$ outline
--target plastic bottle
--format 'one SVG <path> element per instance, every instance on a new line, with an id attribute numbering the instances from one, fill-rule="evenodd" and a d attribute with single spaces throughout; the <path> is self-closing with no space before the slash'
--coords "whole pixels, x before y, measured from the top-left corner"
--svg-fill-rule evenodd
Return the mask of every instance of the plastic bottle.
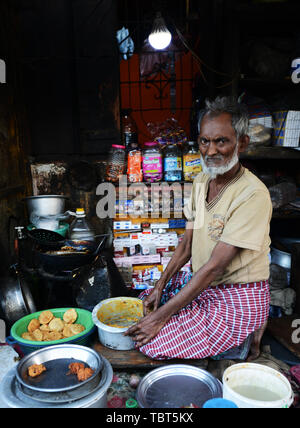
<path id="1" fill-rule="evenodd" d="M 176 144 L 171 144 L 165 148 L 164 169 L 164 180 L 173 182 L 176 181 L 181 181 L 182 179 L 182 156 L 181 151 Z"/>
<path id="2" fill-rule="evenodd" d="M 133 118 L 130 116 L 131 110 L 127 109 L 129 110 L 123 110 L 122 113 L 122 125 L 123 139 L 123 143 L 125 147 L 127 152 L 131 150 L 136 149 L 139 147 L 137 126 Z"/>
<path id="3" fill-rule="evenodd" d="M 184 180 L 188 182 L 192 182 L 201 171 L 202 171 L 201 156 L 199 149 L 196 142 L 191 141 L 189 142 L 188 142 L 183 155 L 183 168 Z"/>
<path id="4" fill-rule="evenodd" d="M 79 207 L 76 211 L 76 218 L 72 223 L 70 227 L 69 234 L 70 240 L 75 241 L 73 242 L 84 241 L 94 241 L 95 239 L 95 234 L 91 227 L 86 219 L 86 215 L 84 209 L 80 208 Z"/>
<path id="5" fill-rule="evenodd" d="M 126 159 L 125 146 L 117 145 L 112 145 L 112 147 L 109 154 L 107 166 L 106 171 L 106 181 L 115 182 L 117 182 L 126 172 Z"/>
<path id="6" fill-rule="evenodd" d="M 143 160 L 142 158 L 143 170 L 144 180 L 147 182 L 158 182 L 162 180 L 163 176 L 163 157 L 159 146 L 157 142 L 147 142 L 143 151 Z"/>
<path id="7" fill-rule="evenodd" d="M 128 153 L 127 168 L 128 181 L 131 183 L 135 183 L 142 182 L 143 178 L 142 163 L 142 151 L 138 149 L 133 149 L 135 150 L 130 150 Z"/>

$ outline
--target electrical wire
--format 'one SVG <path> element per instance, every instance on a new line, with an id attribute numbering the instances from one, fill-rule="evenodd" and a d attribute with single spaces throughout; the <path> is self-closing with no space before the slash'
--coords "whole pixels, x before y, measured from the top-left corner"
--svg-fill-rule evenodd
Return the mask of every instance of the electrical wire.
<path id="1" fill-rule="evenodd" d="M 174 22 L 174 27 L 178 36 L 180 40 L 183 44 L 191 53 L 196 62 L 199 66 L 204 66 L 209 70 L 214 73 L 222 76 L 231 77 L 231 78 L 230 82 L 228 82 L 220 86 L 217 86 L 218 89 L 231 85 L 239 75 L 240 72 L 238 71 L 232 75 L 230 74 L 219 71 L 210 66 L 201 59 L 189 45 L 179 29 L 178 28 Z M 201 74 L 204 79 L 205 83 L 208 84 L 201 67 L 201 71 L 200 69 Z"/>

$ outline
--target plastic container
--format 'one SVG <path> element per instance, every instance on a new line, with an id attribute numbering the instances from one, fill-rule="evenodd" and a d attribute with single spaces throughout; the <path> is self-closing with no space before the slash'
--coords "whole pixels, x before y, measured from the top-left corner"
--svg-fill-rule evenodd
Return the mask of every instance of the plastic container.
<path id="1" fill-rule="evenodd" d="M 163 157 L 158 143 L 154 142 L 147 142 L 143 151 L 143 156 L 142 160 L 144 180 L 147 182 L 160 182 L 163 178 Z"/>
<path id="2" fill-rule="evenodd" d="M 202 171 L 201 156 L 197 143 L 191 141 L 189 142 L 188 142 L 183 155 L 183 171 L 184 181 L 191 182 L 195 179 L 198 174 Z"/>
<path id="3" fill-rule="evenodd" d="M 130 115 L 131 111 L 129 110 L 123 110 L 122 113 L 122 125 L 123 139 L 123 143 L 125 147 L 127 152 L 137 149 L 139 147 L 137 126 L 134 120 Z"/>
<path id="4" fill-rule="evenodd" d="M 238 408 L 236 404 L 231 401 L 221 398 L 215 398 L 217 399 L 212 399 L 207 401 L 203 406 L 203 408 L 207 409 L 212 408 Z"/>
<path id="5" fill-rule="evenodd" d="M 281 183 L 276 185 L 269 188 L 271 198 L 273 207 L 275 209 L 279 208 L 295 200 L 297 195 L 297 188 L 295 184 L 290 182 L 283 182 Z"/>
<path id="6" fill-rule="evenodd" d="M 142 151 L 137 149 L 135 150 L 130 150 L 128 154 L 127 166 L 127 170 L 128 180 L 131 183 L 135 183 L 142 182 L 143 178 L 142 163 Z"/>
<path id="7" fill-rule="evenodd" d="M 100 342 L 106 347 L 117 350 L 131 350 L 135 348 L 132 338 L 128 336 L 124 336 L 124 332 L 126 332 L 129 327 L 119 328 L 110 326 L 105 323 L 105 319 L 114 314 L 121 316 L 126 317 L 129 312 L 131 316 L 133 311 L 139 316 L 143 317 L 143 308 L 142 301 L 139 299 L 127 297 L 120 297 L 103 300 L 93 309 L 92 318 L 94 323 L 98 329 L 98 334 Z"/>
<path id="8" fill-rule="evenodd" d="M 11 329 L 11 336 L 7 338 L 7 343 L 12 344 L 17 344 L 20 348 L 24 355 L 26 355 L 39 349 L 54 345 L 67 344 L 76 344 L 84 346 L 88 346 L 90 342 L 91 337 L 95 330 L 91 312 L 83 309 L 75 308 L 78 316 L 76 323 L 83 325 L 86 329 L 81 333 L 72 337 L 55 341 L 44 342 L 30 341 L 22 338 L 22 334 L 27 331 L 28 325 L 32 319 L 37 319 L 43 311 L 40 311 L 26 316 L 14 323 Z M 62 319 L 64 314 L 69 308 L 59 308 L 55 309 L 49 309 L 55 317 Z"/>
<path id="9" fill-rule="evenodd" d="M 173 182 L 182 180 L 182 155 L 181 151 L 177 145 L 172 144 L 165 147 L 164 162 L 164 180 L 167 181 Z"/>
<path id="10" fill-rule="evenodd" d="M 75 242 L 75 243 L 79 241 L 94 241 L 95 239 L 95 234 L 91 227 L 86 219 L 86 215 L 84 209 L 80 209 L 82 208 L 76 210 L 76 218 L 72 223 L 70 227 L 69 234 L 70 240 Z"/>
<path id="11" fill-rule="evenodd" d="M 113 182 L 117 182 L 126 172 L 126 157 L 125 146 L 117 145 L 112 145 L 112 147 L 109 154 L 107 166 L 106 171 L 106 181 Z"/>
<path id="12" fill-rule="evenodd" d="M 223 398 L 227 399 L 233 402 L 240 408 L 289 408 L 292 404 L 294 399 L 292 389 L 288 379 L 279 372 L 267 366 L 251 363 L 236 364 L 226 369 L 223 375 Z"/>

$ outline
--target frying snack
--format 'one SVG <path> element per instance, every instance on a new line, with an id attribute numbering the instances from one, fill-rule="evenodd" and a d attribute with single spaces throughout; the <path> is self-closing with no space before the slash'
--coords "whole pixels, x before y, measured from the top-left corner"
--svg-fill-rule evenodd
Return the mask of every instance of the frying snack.
<path id="1" fill-rule="evenodd" d="M 49 327 L 50 331 L 60 332 L 63 331 L 64 327 L 64 325 L 63 321 L 59 318 L 55 318 L 49 323 Z"/>
<path id="2" fill-rule="evenodd" d="M 36 319 L 32 319 L 29 324 L 27 329 L 28 329 L 29 334 L 30 333 L 34 333 L 33 332 L 40 327 L 40 322 Z"/>
<path id="3" fill-rule="evenodd" d="M 46 368 L 43 364 L 39 365 L 36 364 L 31 366 L 28 369 L 28 375 L 33 378 L 37 377 L 43 373 L 45 370 L 46 372 Z"/>
<path id="4" fill-rule="evenodd" d="M 39 320 L 41 324 L 49 324 L 50 322 L 54 317 L 53 313 L 50 311 L 45 311 L 41 313 L 39 317 Z"/>
<path id="5" fill-rule="evenodd" d="M 66 311 L 63 317 L 63 320 L 68 324 L 72 324 L 76 321 L 78 316 L 77 315 L 77 311 L 76 313 L 75 309 L 68 309 L 70 310 Z"/>
<path id="6" fill-rule="evenodd" d="M 85 330 L 84 326 L 80 324 L 74 324 L 78 317 L 78 315 L 75 309 L 68 309 L 64 314 L 62 319 L 54 316 L 54 314 L 50 311 L 45 311 L 41 313 L 38 319 L 31 320 L 27 328 L 27 331 L 22 334 L 22 338 L 29 341 L 47 342 L 52 341 L 57 341 L 63 339 L 69 338 L 81 333 Z"/>

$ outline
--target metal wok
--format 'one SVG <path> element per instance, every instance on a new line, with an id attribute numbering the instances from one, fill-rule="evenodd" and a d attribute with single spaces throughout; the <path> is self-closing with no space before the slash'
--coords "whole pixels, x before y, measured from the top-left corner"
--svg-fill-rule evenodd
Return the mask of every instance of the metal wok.
<path id="1" fill-rule="evenodd" d="M 45 271 L 50 273 L 54 273 L 68 271 L 72 271 L 81 267 L 92 263 L 100 253 L 100 251 L 104 248 L 108 235 L 99 235 L 100 241 L 95 251 L 91 252 L 85 252 L 75 251 L 71 252 L 61 251 L 53 251 L 44 253 L 37 251 L 37 261 L 40 266 Z"/>

